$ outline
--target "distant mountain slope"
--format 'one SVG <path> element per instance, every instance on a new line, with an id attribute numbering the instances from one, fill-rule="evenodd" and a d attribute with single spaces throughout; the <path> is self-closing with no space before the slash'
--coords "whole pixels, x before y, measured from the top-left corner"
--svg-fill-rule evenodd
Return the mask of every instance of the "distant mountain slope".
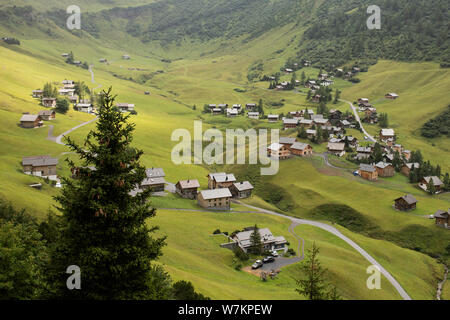
<path id="1" fill-rule="evenodd" d="M 296 59 L 309 59 L 316 65 L 329 66 L 338 66 L 353 60 L 364 60 L 372 62 L 380 58 L 403 61 L 435 61 L 450 64 L 449 7 L 448 0 L 378 0 L 377 4 L 381 9 L 381 30 L 368 30 L 365 22 L 368 18 L 367 7 L 372 4 L 372 0 L 343 0 L 339 1 L 305 0 L 176 0 L 145 1 L 145 5 L 137 5 L 145 0 L 133 0 L 130 4 L 139 6 L 109 8 L 115 3 L 123 5 L 122 1 L 99 1 L 92 1 L 89 7 L 96 8 L 82 13 L 82 30 L 95 37 L 114 42 L 118 34 L 139 40 L 145 44 L 157 43 L 163 46 L 177 45 L 185 41 L 199 41 L 203 43 L 234 41 L 245 42 L 289 24 L 293 25 L 292 38 L 296 47 Z M 35 26 L 50 33 L 53 31 L 48 26 L 54 23 L 64 29 L 68 13 L 63 9 L 50 9 L 45 14 L 29 7 L 23 8 L 15 7 L 0 9 L 0 26 L 15 29 Z"/>

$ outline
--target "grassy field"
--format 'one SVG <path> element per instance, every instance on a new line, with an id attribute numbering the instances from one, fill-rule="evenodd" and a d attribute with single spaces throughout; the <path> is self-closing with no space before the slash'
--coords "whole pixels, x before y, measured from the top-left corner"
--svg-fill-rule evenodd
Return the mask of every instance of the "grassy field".
<path id="1" fill-rule="evenodd" d="M 67 176 L 69 172 L 65 163 L 67 148 L 46 140 L 50 123 L 54 125 L 54 134 L 60 134 L 83 122 L 90 120 L 92 116 L 70 110 L 42 128 L 25 130 L 17 125 L 22 112 L 35 113 L 42 109 L 31 95 L 32 90 L 42 87 L 45 82 L 59 82 L 65 79 L 82 80 L 92 88 L 113 86 L 119 102 L 133 102 L 138 113 L 130 119 L 136 124 L 134 144 L 145 152 L 141 162 L 148 167 L 164 167 L 167 181 L 175 182 L 181 179 L 196 178 L 206 187 L 208 172 L 213 169 L 203 165 L 174 165 L 170 159 L 171 148 L 177 143 L 170 140 L 173 129 L 184 128 L 192 132 L 194 120 L 203 120 L 204 128 L 281 128 L 281 124 L 269 125 L 266 120 L 252 121 L 242 117 L 230 120 L 222 116 L 215 117 L 201 113 L 204 104 L 214 103 L 243 104 L 263 99 L 266 113 L 282 113 L 315 106 L 305 100 L 305 95 L 295 92 L 277 92 L 267 89 L 268 82 L 247 82 L 249 65 L 261 59 L 266 75 L 278 71 L 294 49 L 289 45 L 291 25 L 239 46 L 227 48 L 220 54 L 199 54 L 204 47 L 189 49 L 182 45 L 166 54 L 174 60 L 170 63 L 160 61 L 165 52 L 157 46 L 140 54 L 143 45 L 124 42 L 122 48 L 112 48 L 95 39 L 66 36 L 65 41 L 42 39 L 23 40 L 19 48 L 0 45 L 0 142 L 3 147 L 0 151 L 0 195 L 41 218 L 55 205 L 52 197 L 59 191 L 45 184 L 41 191 L 28 187 L 40 179 L 22 174 L 20 163 L 22 156 L 48 154 L 60 158 L 59 173 Z M 372 183 L 354 177 L 351 173 L 353 167 L 347 162 L 332 158 L 331 162 L 347 169 L 335 170 L 325 166 L 321 158 L 314 157 L 310 159 L 293 159 L 283 162 L 278 175 L 262 179 L 261 183 L 282 192 L 287 214 L 300 217 L 314 218 L 311 211 L 319 206 L 337 203 L 351 207 L 387 235 L 407 237 L 403 241 L 423 242 L 423 249 L 434 248 L 440 253 L 450 240 L 448 231 L 435 228 L 432 221 L 424 217 L 438 210 L 449 207 L 449 195 L 431 197 L 408 183 L 406 178 L 400 175 Z M 175 279 L 189 279 L 203 293 L 217 299 L 299 299 L 292 279 L 297 273 L 294 266 L 284 269 L 277 280 L 263 283 L 253 275 L 233 269 L 231 252 L 218 246 L 224 240 L 210 235 L 217 228 L 230 232 L 257 223 L 293 241 L 288 231 L 289 221 L 254 213 L 218 213 L 186 212 L 160 209 L 154 222 L 161 226 L 161 232 L 169 237 L 162 261 Z M 336 86 L 343 90 L 342 98 L 353 101 L 359 96 L 368 96 L 380 111 L 387 112 L 402 144 L 409 149 L 421 149 L 425 157 L 448 169 L 448 141 L 435 141 L 433 146 L 416 134 L 420 125 L 445 107 L 447 96 L 442 93 L 448 78 L 448 71 L 440 70 L 434 63 L 406 64 L 383 61 L 370 69 L 369 73 L 361 75 L 362 82 L 354 86 L 347 82 L 337 81 Z M 399 299 L 398 295 L 386 281 L 381 291 L 368 291 L 365 286 L 367 262 L 343 242 L 319 229 L 302 226 L 296 230 L 310 245 L 313 240 L 319 243 L 324 264 L 330 271 L 330 280 L 337 285 L 345 299 Z M 405 288 L 413 298 L 433 299 L 434 274 L 441 271 L 436 261 L 424 254 L 397 246 L 387 241 L 378 240 L 341 228 L 349 236 L 381 262 Z M 195 202 L 170 196 L 151 199 L 157 208 L 175 208 L 200 209 Z M 419 201 L 418 209 L 411 213 L 400 213 L 392 209 L 393 199 L 411 192 Z M 95 84 L 87 70 L 65 64 L 60 54 L 72 50 L 77 58 L 94 64 Z M 69 135 L 80 143 L 95 125 L 90 124 Z M 277 206 L 256 195 L 247 202 L 278 211 Z M 381 99 L 387 91 L 394 91 L 401 95 L 399 100 L 390 103 Z M 319 70 L 310 68 L 304 70 L 307 76 L 315 77 Z M 347 111 L 348 105 L 341 103 L 329 107 Z M 132 59 L 126 62 L 119 57 L 125 52 L 131 53 Z M 323 152 L 327 145 L 314 146 L 316 152 Z M 107 58 L 110 64 L 98 64 L 99 58 Z M 361 138 L 359 131 L 349 130 L 350 135 Z M 235 168 L 235 173 L 239 175 L 248 168 Z M 233 210 L 248 211 L 245 207 L 233 206 Z M 282 54 L 273 54 L 280 48 L 287 48 Z M 275 102 L 284 104 L 276 108 L 270 105 Z M 145 90 L 151 90 L 151 96 L 144 95 Z M 415 112 L 407 112 L 412 105 Z"/>

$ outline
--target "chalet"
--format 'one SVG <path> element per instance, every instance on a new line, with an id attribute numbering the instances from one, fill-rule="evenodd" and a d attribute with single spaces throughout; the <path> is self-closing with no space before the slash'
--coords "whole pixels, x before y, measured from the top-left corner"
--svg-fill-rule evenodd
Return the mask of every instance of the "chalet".
<path id="1" fill-rule="evenodd" d="M 20 120 L 21 126 L 24 128 L 34 128 L 39 127 L 43 125 L 43 123 L 39 115 L 23 114 Z"/>
<path id="2" fill-rule="evenodd" d="M 62 53 L 61 55 L 62 57 L 67 58 L 69 55 L 69 53 Z"/>
<path id="3" fill-rule="evenodd" d="M 258 112 L 248 112 L 248 118 L 253 119 L 259 119 L 260 115 L 260 113 Z"/>
<path id="4" fill-rule="evenodd" d="M 331 143 L 329 142 L 327 146 L 327 149 L 329 153 L 342 157 L 345 153 L 344 148 L 345 150 L 345 143 Z"/>
<path id="5" fill-rule="evenodd" d="M 394 144 L 394 147 L 393 145 L 392 150 L 394 153 L 397 152 L 400 154 L 403 152 L 403 148 L 402 145 L 398 144 Z"/>
<path id="6" fill-rule="evenodd" d="M 385 141 L 389 139 L 394 139 L 395 135 L 395 133 L 393 129 L 381 129 L 380 132 L 380 140 Z"/>
<path id="7" fill-rule="evenodd" d="M 424 177 L 419 183 L 419 187 L 426 191 L 428 191 L 431 180 L 434 185 L 435 191 L 436 189 L 435 193 L 439 193 L 442 192 L 443 184 L 443 182 L 436 176 L 426 176 L 428 177 Z"/>
<path id="8" fill-rule="evenodd" d="M 314 111 L 310 109 L 305 109 L 307 110 L 302 110 L 303 114 L 306 115 L 308 114 L 310 116 L 314 115 Z"/>
<path id="9" fill-rule="evenodd" d="M 342 117 L 342 112 L 340 110 L 332 109 L 329 112 L 329 116 L 330 120 L 337 120 L 337 121 L 341 119 Z"/>
<path id="10" fill-rule="evenodd" d="M 220 189 L 207 190 L 203 190 L 198 193 L 197 197 L 197 201 L 200 206 L 204 208 L 216 210 L 230 210 L 230 204 L 232 195 L 228 188 L 218 188 Z"/>
<path id="11" fill-rule="evenodd" d="M 25 174 L 33 175 L 41 177 L 47 177 L 51 179 L 56 179 L 56 167 L 58 164 L 58 159 L 52 157 L 48 156 L 41 156 L 23 157 L 22 162 L 22 167 Z"/>
<path id="12" fill-rule="evenodd" d="M 75 85 L 73 84 L 64 84 L 63 87 L 65 89 L 74 89 L 75 87 Z"/>
<path id="13" fill-rule="evenodd" d="M 317 136 L 317 130 L 309 129 L 306 130 L 306 131 L 308 139 L 312 139 L 312 138 Z"/>
<path id="14" fill-rule="evenodd" d="M 289 74 L 293 72 L 293 69 L 287 68 L 284 70 L 286 74 Z"/>
<path id="15" fill-rule="evenodd" d="M 58 91 L 59 95 L 66 96 L 73 96 L 75 91 L 75 89 L 68 89 L 62 88 L 64 89 L 59 89 Z"/>
<path id="16" fill-rule="evenodd" d="M 377 110 L 374 108 L 366 108 L 365 111 L 365 116 L 363 120 L 364 122 L 372 124 L 377 123 L 378 123 L 378 117 Z"/>
<path id="17" fill-rule="evenodd" d="M 376 169 L 379 177 L 390 177 L 394 176 L 395 172 L 393 165 L 390 163 L 382 162 L 378 162 L 375 166 Z"/>
<path id="18" fill-rule="evenodd" d="M 46 107 L 52 108 L 56 107 L 56 98 L 47 97 L 43 97 L 41 101 L 43 106 Z"/>
<path id="19" fill-rule="evenodd" d="M 320 86 L 324 86 L 327 87 L 334 84 L 334 81 L 329 79 L 324 79 L 326 80 L 322 80 L 320 83 Z"/>
<path id="20" fill-rule="evenodd" d="M 227 117 L 234 117 L 238 116 L 239 112 L 237 109 L 233 108 L 227 108 Z"/>
<path id="21" fill-rule="evenodd" d="M 395 209 L 402 211 L 407 211 L 416 209 L 417 202 L 416 198 L 412 195 L 411 194 L 407 194 L 407 195 L 401 197 L 394 200 L 394 205 Z"/>
<path id="22" fill-rule="evenodd" d="M 134 110 L 135 106 L 134 104 L 128 103 L 116 103 L 116 107 L 117 107 L 119 111 L 124 112 L 129 112 Z"/>
<path id="23" fill-rule="evenodd" d="M 103 58 L 99 59 L 99 62 L 102 63 L 106 63 L 107 61 L 107 59 L 106 58 Z"/>
<path id="24" fill-rule="evenodd" d="M 268 115 L 268 122 L 273 123 L 278 122 L 279 120 L 279 115 L 274 115 L 270 114 L 272 115 Z"/>
<path id="25" fill-rule="evenodd" d="M 209 104 L 208 107 L 212 113 L 212 109 L 217 108 L 217 105 L 215 104 Z"/>
<path id="26" fill-rule="evenodd" d="M 251 111 L 256 110 L 257 106 L 257 104 L 255 103 L 247 103 L 246 105 L 246 109 L 251 110 Z"/>
<path id="27" fill-rule="evenodd" d="M 42 110 L 38 112 L 38 116 L 43 120 L 47 121 L 55 119 L 56 114 L 54 110 Z"/>
<path id="28" fill-rule="evenodd" d="M 228 106 L 228 104 L 218 104 L 218 106 L 216 107 L 223 109 L 227 108 Z"/>
<path id="29" fill-rule="evenodd" d="M 296 138 L 286 137 L 280 137 L 279 139 L 279 143 L 283 145 L 288 148 L 289 148 L 296 142 Z"/>
<path id="30" fill-rule="evenodd" d="M 75 81 L 71 80 L 68 80 L 66 79 L 62 81 L 62 83 L 63 85 L 72 84 L 72 85 L 75 84 Z"/>
<path id="31" fill-rule="evenodd" d="M 208 188 L 211 189 L 229 188 L 236 180 L 235 176 L 233 174 L 229 174 L 221 172 L 222 173 L 212 173 L 208 174 Z"/>
<path id="32" fill-rule="evenodd" d="M 406 161 L 410 160 L 411 156 L 411 151 L 409 150 L 404 150 L 403 149 L 402 154 Z"/>
<path id="33" fill-rule="evenodd" d="M 287 159 L 290 155 L 290 150 L 286 146 L 279 143 L 272 143 L 267 149 L 267 151 L 268 157 L 272 157 L 280 159 Z"/>
<path id="34" fill-rule="evenodd" d="M 268 228 L 262 228 L 258 230 L 260 237 L 263 251 L 267 251 L 280 250 L 287 251 L 288 242 L 286 240 L 283 236 L 279 236 L 275 237 Z M 248 252 L 252 247 L 251 237 L 254 231 L 254 228 L 246 228 L 245 230 L 236 234 L 232 237 L 232 241 L 245 252 Z"/>
<path id="35" fill-rule="evenodd" d="M 43 95 L 43 90 L 37 89 L 39 90 L 33 90 L 32 93 L 33 98 L 41 98 Z"/>
<path id="36" fill-rule="evenodd" d="M 123 56 L 122 54 L 122 59 L 125 60 L 130 60 L 131 57 L 129 56 L 131 55 L 125 54 Z"/>
<path id="37" fill-rule="evenodd" d="M 346 128 L 350 127 L 351 123 L 348 121 L 344 119 L 343 121 L 342 119 L 339 123 L 339 126 Z"/>
<path id="38" fill-rule="evenodd" d="M 305 86 L 306 88 L 310 88 L 311 90 L 312 87 L 317 85 L 316 81 L 314 80 L 308 80 L 305 84 Z"/>
<path id="39" fill-rule="evenodd" d="M 365 159 L 369 158 L 372 152 L 372 148 L 370 147 L 358 146 L 356 150 L 357 154 L 357 158 L 358 160 Z"/>
<path id="40" fill-rule="evenodd" d="M 146 95 L 150 95 L 150 91 L 145 91 L 144 94 Z"/>
<path id="41" fill-rule="evenodd" d="M 378 178 L 378 173 L 375 167 L 371 165 L 361 163 L 359 168 L 358 173 L 362 178 L 371 181 L 376 181 Z"/>
<path id="42" fill-rule="evenodd" d="M 92 113 L 93 111 L 93 107 L 91 103 L 79 103 L 74 106 L 74 109 L 77 111 L 88 113 Z"/>
<path id="43" fill-rule="evenodd" d="M 183 198 L 192 199 L 196 199 L 198 191 L 197 190 L 200 186 L 198 180 L 179 180 L 175 186 L 176 188 L 176 192 Z"/>
<path id="44" fill-rule="evenodd" d="M 450 228 L 450 208 L 448 211 L 438 210 L 434 215 L 436 225 L 442 227 L 446 228 Z"/>
<path id="45" fill-rule="evenodd" d="M 233 183 L 231 187 L 229 189 L 233 196 L 233 198 L 242 199 L 251 197 L 252 191 L 254 188 L 251 184 L 250 182 L 246 181 L 243 182 Z"/>
<path id="46" fill-rule="evenodd" d="M 70 101 L 70 103 L 76 104 L 78 101 L 79 97 L 78 95 L 74 95 L 69 97 L 68 96 L 68 100 Z"/>
<path id="47" fill-rule="evenodd" d="M 359 103 L 357 104 L 368 103 L 369 103 L 369 99 L 367 98 L 358 98 L 357 102 Z"/>
<path id="48" fill-rule="evenodd" d="M 224 112 L 222 110 L 224 109 L 220 108 L 213 108 L 211 111 L 212 115 L 220 115 Z"/>
<path id="49" fill-rule="evenodd" d="M 72 62 L 74 63 L 72 64 L 77 65 L 81 65 L 82 63 L 82 62 L 77 60 Z"/>
<path id="50" fill-rule="evenodd" d="M 300 127 L 301 126 L 304 126 L 306 128 L 311 128 L 313 125 L 313 120 L 307 119 L 301 119 L 299 122 Z"/>
<path id="51" fill-rule="evenodd" d="M 360 102 L 362 103 L 358 103 L 358 104 L 360 111 L 364 111 L 370 108 L 376 109 L 374 108 L 373 108 L 372 104 L 371 104 L 367 102 Z"/>
<path id="52" fill-rule="evenodd" d="M 320 126 L 325 127 L 331 126 L 331 124 L 329 120 L 327 119 L 315 118 L 313 121 L 316 125 Z"/>
<path id="53" fill-rule="evenodd" d="M 311 100 L 312 102 L 316 103 L 320 102 L 321 96 L 322 95 L 317 94 L 313 96 Z"/>
<path id="54" fill-rule="evenodd" d="M 303 117 L 304 113 L 304 111 L 290 111 L 289 114 L 291 116 L 294 118 L 296 118 Z"/>
<path id="55" fill-rule="evenodd" d="M 317 119 L 324 119 L 324 118 L 323 114 L 315 114 L 317 115 L 312 115 L 311 117 L 311 121 L 312 119 L 313 121 Z"/>
<path id="56" fill-rule="evenodd" d="M 292 154 L 300 156 L 308 156 L 312 155 L 313 149 L 311 146 L 311 145 L 305 143 L 295 142 L 295 143 L 291 145 L 290 150 Z"/>
<path id="57" fill-rule="evenodd" d="M 165 188 L 165 182 L 166 184 L 164 170 L 161 168 L 153 168 L 149 169 L 146 169 L 146 177 L 141 183 L 140 187 L 143 189 L 151 189 L 153 193 L 154 192 L 163 192 Z"/>
<path id="58" fill-rule="evenodd" d="M 285 90 L 285 87 L 281 85 L 276 85 L 275 88 L 276 91 L 280 91 Z"/>
<path id="59" fill-rule="evenodd" d="M 298 125 L 298 120 L 297 118 L 293 119 L 285 118 L 283 120 L 283 125 L 285 130 L 287 130 L 292 128 L 296 128 Z"/>
<path id="60" fill-rule="evenodd" d="M 401 168 L 401 173 L 407 176 L 410 174 L 411 170 L 417 169 L 421 166 L 420 165 L 419 163 L 405 163 Z"/>
<path id="61" fill-rule="evenodd" d="M 395 93 L 387 93 L 385 96 L 386 99 L 389 99 L 394 100 L 398 98 L 399 96 Z"/>
<path id="62" fill-rule="evenodd" d="M 233 104 L 232 108 L 238 111 L 239 112 L 241 112 L 242 108 L 242 105 L 240 104 Z"/>

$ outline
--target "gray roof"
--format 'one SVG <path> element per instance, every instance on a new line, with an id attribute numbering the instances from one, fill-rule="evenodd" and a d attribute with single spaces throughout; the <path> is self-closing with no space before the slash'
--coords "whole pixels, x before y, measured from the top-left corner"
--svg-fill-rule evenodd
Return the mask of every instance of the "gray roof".
<path id="1" fill-rule="evenodd" d="M 359 153 L 371 153 L 372 150 L 371 147 L 368 147 L 358 146 L 356 151 Z"/>
<path id="2" fill-rule="evenodd" d="M 284 124 L 298 124 L 298 120 L 297 118 L 291 119 L 288 118 L 284 118 L 283 121 Z"/>
<path id="3" fill-rule="evenodd" d="M 51 156 L 45 155 L 47 156 L 39 156 L 23 157 L 22 164 L 22 165 L 41 166 L 50 166 L 57 165 L 58 163 L 58 159 L 50 157 Z"/>
<path id="4" fill-rule="evenodd" d="M 420 167 L 420 164 L 418 163 L 406 163 L 405 166 L 406 166 L 410 169 L 412 169 L 414 166 L 414 169 L 416 169 Z"/>
<path id="5" fill-rule="evenodd" d="M 365 164 L 361 163 L 359 169 L 359 170 L 367 172 L 372 172 L 376 171 L 375 167 L 373 165 Z"/>
<path id="6" fill-rule="evenodd" d="M 408 195 L 405 195 L 399 198 L 395 199 L 396 202 L 397 200 L 401 199 L 405 200 L 408 204 L 412 204 L 417 203 L 417 202 L 416 198 L 412 195 L 410 194 L 406 194 Z"/>
<path id="7" fill-rule="evenodd" d="M 375 166 L 379 168 L 383 169 L 389 166 L 392 166 L 392 164 L 390 163 L 379 161 L 381 162 L 378 162 Z"/>
<path id="8" fill-rule="evenodd" d="M 224 182 L 226 181 L 231 182 L 235 182 L 236 180 L 234 174 L 227 174 L 223 172 L 219 173 L 211 173 L 210 172 L 209 177 L 217 182 Z"/>
<path id="9" fill-rule="evenodd" d="M 180 185 L 182 189 L 195 188 L 196 188 L 200 187 L 198 180 L 194 179 L 196 180 L 181 180 L 178 182 Z"/>
<path id="10" fill-rule="evenodd" d="M 291 146 L 291 149 L 302 150 L 303 150 L 309 146 L 310 145 L 306 143 L 296 142 Z"/>
<path id="11" fill-rule="evenodd" d="M 142 181 L 141 186 L 149 186 L 154 185 L 165 184 L 166 182 L 164 178 L 165 177 L 154 177 L 150 178 L 146 178 Z"/>
<path id="12" fill-rule="evenodd" d="M 430 181 L 431 178 L 432 180 L 434 185 L 437 186 L 441 185 L 444 183 L 436 176 L 427 176 L 429 177 L 424 177 L 425 180 L 428 184 Z"/>
<path id="13" fill-rule="evenodd" d="M 345 148 L 345 143 L 331 143 L 329 142 L 327 146 L 328 149 L 330 150 L 343 151 Z"/>
<path id="14" fill-rule="evenodd" d="M 201 190 L 200 192 L 201 194 L 203 199 L 208 200 L 212 199 L 225 198 L 232 197 L 232 196 L 228 188 L 222 188 L 218 189 L 206 190 Z"/>
<path id="15" fill-rule="evenodd" d="M 163 169 L 161 168 L 152 168 L 150 169 L 146 169 L 146 172 L 147 178 L 164 177 L 165 177 L 165 174 Z"/>
<path id="16" fill-rule="evenodd" d="M 450 208 L 447 212 L 442 210 L 438 210 L 434 215 L 435 218 L 447 218 L 450 214 Z"/>
<path id="17" fill-rule="evenodd" d="M 39 115 L 24 114 L 24 116 L 23 114 L 20 120 L 22 122 L 32 122 L 36 121 L 39 117 Z"/>
<path id="18" fill-rule="evenodd" d="M 46 109 L 48 110 L 42 110 L 38 112 L 38 115 L 46 116 L 50 116 L 54 113 L 56 112 L 54 110 L 50 110 Z"/>
<path id="19" fill-rule="evenodd" d="M 279 244 L 286 243 L 286 242 L 285 238 L 281 236 L 274 237 L 270 230 L 267 228 L 260 228 L 262 229 L 258 229 L 258 231 L 260 235 L 261 241 L 263 244 L 270 243 L 281 243 Z M 251 230 L 247 230 L 249 231 L 245 231 L 237 233 L 234 237 L 236 241 L 237 241 L 239 245 L 245 248 L 251 246 L 251 243 L 250 238 L 252 234 L 255 231 Z"/>
<path id="20" fill-rule="evenodd" d="M 279 143 L 282 144 L 294 144 L 296 142 L 296 138 L 286 137 L 280 137 L 279 139 Z"/>
<path id="21" fill-rule="evenodd" d="M 232 184 L 236 187 L 236 189 L 239 191 L 243 191 L 250 190 L 254 189 L 254 188 L 249 181 L 243 181 L 245 182 L 240 182 Z"/>

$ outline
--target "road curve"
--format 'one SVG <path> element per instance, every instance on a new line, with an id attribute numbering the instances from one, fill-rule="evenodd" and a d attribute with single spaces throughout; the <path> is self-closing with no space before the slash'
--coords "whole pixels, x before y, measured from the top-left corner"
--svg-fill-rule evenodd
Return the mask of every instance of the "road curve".
<path id="1" fill-rule="evenodd" d="M 349 101 L 344 100 L 340 99 L 340 101 L 344 102 L 349 104 L 354 114 L 355 118 L 358 122 L 359 123 L 361 128 L 363 132 L 368 138 L 370 141 L 375 142 L 376 142 L 376 138 L 375 140 L 371 135 L 370 136 L 364 128 L 355 106 Z"/>
<path id="2" fill-rule="evenodd" d="M 367 260 L 373 265 L 377 266 L 380 270 L 380 271 L 386 278 L 394 287 L 404 300 L 412 300 L 410 296 L 407 293 L 391 274 L 385 269 L 371 256 L 368 253 L 352 240 L 344 235 L 337 229 L 327 224 L 315 221 L 303 219 L 296 218 L 292 217 L 269 210 L 260 208 L 243 203 L 239 201 L 235 201 L 238 203 L 249 208 L 253 209 L 266 214 L 282 217 L 290 220 L 298 225 L 302 224 L 315 226 L 331 233 L 343 240 L 357 251 Z"/>
<path id="3" fill-rule="evenodd" d="M 98 118 L 99 117 L 95 117 L 95 118 L 91 120 L 80 124 L 72 128 L 67 131 L 56 137 L 53 137 L 53 139 L 48 139 L 51 140 L 55 139 L 54 140 L 57 144 L 64 145 L 66 145 L 62 142 L 62 138 L 75 130 L 79 128 L 89 124 L 97 120 Z"/>

